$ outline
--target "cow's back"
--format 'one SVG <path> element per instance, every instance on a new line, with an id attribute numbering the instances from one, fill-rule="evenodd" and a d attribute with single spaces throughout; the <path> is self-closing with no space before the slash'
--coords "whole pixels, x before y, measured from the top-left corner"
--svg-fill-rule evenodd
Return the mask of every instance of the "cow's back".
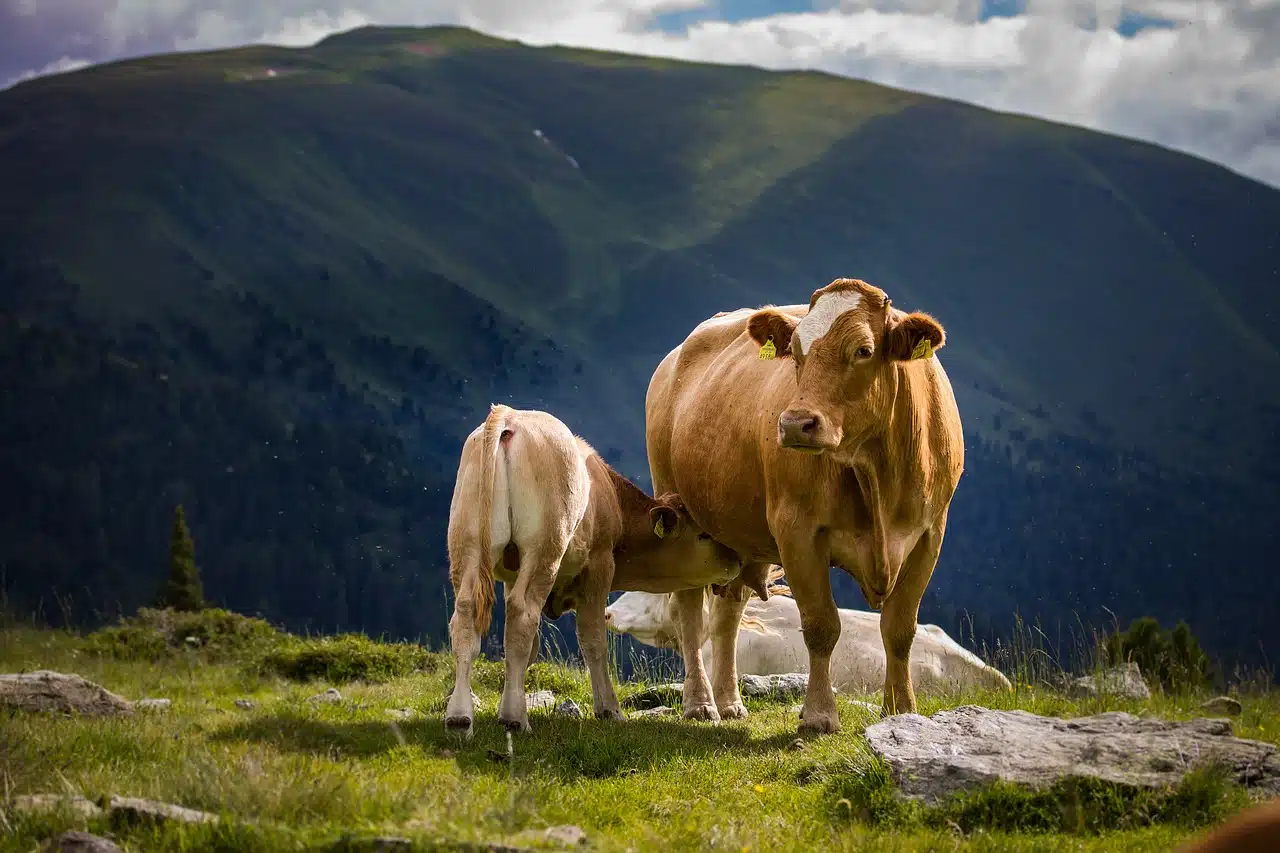
<path id="1" fill-rule="evenodd" d="M 766 526 L 762 452 L 767 442 L 776 442 L 776 418 L 794 389 L 793 371 L 758 357 L 760 349 L 746 332 L 748 319 L 759 309 L 743 308 L 708 319 L 695 328 L 686 339 L 663 359 L 651 379 L 646 398 L 646 442 L 655 492 L 678 491 L 693 518 L 701 527 L 748 559 L 777 562 L 776 548 Z M 807 305 L 795 305 L 779 309 L 798 317 L 806 315 Z"/>

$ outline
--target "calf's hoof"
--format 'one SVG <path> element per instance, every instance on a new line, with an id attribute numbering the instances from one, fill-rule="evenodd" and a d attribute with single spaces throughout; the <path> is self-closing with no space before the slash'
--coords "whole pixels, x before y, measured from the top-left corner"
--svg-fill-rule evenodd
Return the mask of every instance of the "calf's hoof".
<path id="1" fill-rule="evenodd" d="M 603 708 L 595 711 L 595 717 L 599 720 L 608 720 L 612 721 L 619 720 L 623 720 L 624 716 L 619 708 Z"/>
<path id="2" fill-rule="evenodd" d="M 447 730 L 465 734 L 468 739 L 472 737 L 474 732 L 472 718 L 463 716 L 447 716 L 445 719 L 445 726 Z"/>
<path id="3" fill-rule="evenodd" d="M 710 703 L 703 703 L 690 706 L 685 709 L 683 716 L 684 719 L 710 722 L 717 723 L 720 721 L 720 715 L 715 706 Z"/>
<path id="4" fill-rule="evenodd" d="M 745 719 L 750 715 L 742 702 L 735 702 L 720 708 L 718 712 L 722 720 L 738 720 Z"/>

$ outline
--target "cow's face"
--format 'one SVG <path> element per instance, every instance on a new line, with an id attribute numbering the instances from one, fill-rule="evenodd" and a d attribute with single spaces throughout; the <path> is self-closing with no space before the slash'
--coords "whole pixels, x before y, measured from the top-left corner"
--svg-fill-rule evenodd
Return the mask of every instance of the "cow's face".
<path id="1" fill-rule="evenodd" d="M 643 592 L 631 591 L 625 593 L 607 607 L 605 616 L 607 628 L 617 633 L 630 635 L 643 644 L 660 648 L 678 648 L 675 625 L 669 612 L 670 594 L 658 594 Z"/>
<path id="2" fill-rule="evenodd" d="M 779 356 L 792 358 L 797 376 L 797 394 L 779 416 L 777 427 L 780 446 L 802 452 L 817 453 L 835 450 L 853 440 L 887 414 L 886 407 L 891 403 L 892 375 L 897 362 L 929 357 L 945 344 L 945 332 L 936 320 L 924 313 L 906 313 L 892 307 L 884 291 L 857 279 L 838 279 L 812 294 L 809 313 L 799 321 L 771 308 L 759 311 L 749 319 L 748 332 L 758 345 L 771 339 Z"/>

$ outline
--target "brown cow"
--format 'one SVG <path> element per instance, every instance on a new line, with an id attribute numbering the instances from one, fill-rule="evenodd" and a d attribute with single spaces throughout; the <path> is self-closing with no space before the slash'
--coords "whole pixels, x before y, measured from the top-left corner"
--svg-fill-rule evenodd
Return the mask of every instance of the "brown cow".
<path id="1" fill-rule="evenodd" d="M 920 601 L 938 559 L 950 502 L 962 472 L 964 453 L 960 419 L 949 380 L 933 352 L 944 345 L 945 329 L 929 315 L 895 310 L 883 291 L 860 280 L 838 279 L 813 293 L 809 305 L 737 310 L 706 320 L 663 360 L 652 377 L 646 401 L 647 448 L 655 490 L 677 490 L 692 518 L 718 541 L 737 551 L 744 563 L 743 576 L 765 576 L 769 563 L 781 563 L 797 605 L 810 661 L 810 675 L 800 731 L 833 732 L 840 728 L 828 664 L 841 629 L 828 574 L 833 564 L 855 576 L 871 608 L 882 611 L 881 635 L 887 657 L 883 709 L 886 714 L 916 710 L 909 663 Z M 685 668 L 685 716 L 704 719 L 746 716 L 739 693 L 734 649 L 745 598 L 718 597 L 711 612 L 713 692 L 696 641 L 704 635 L 701 589 L 678 592 Z"/>
<path id="2" fill-rule="evenodd" d="M 491 617 L 495 575 L 507 588 L 504 651 L 506 671 L 498 718 L 510 729 L 529 731 L 525 695 L 525 674 L 536 653 L 541 611 L 553 619 L 577 607 L 577 635 L 590 675 L 596 717 L 621 719 L 621 712 L 606 666 L 605 608 L 610 590 L 669 591 L 726 582 L 738 576 L 741 566 L 735 554 L 696 528 L 674 493 L 655 500 L 610 468 L 591 447 L 551 414 L 494 405 L 484 423 L 470 434 L 464 444 L 451 505 L 448 533 L 449 572 L 456 598 L 449 629 L 456 662 L 455 684 L 445 715 L 446 727 L 471 733 L 474 713 L 470 683 L 472 667 Z"/>

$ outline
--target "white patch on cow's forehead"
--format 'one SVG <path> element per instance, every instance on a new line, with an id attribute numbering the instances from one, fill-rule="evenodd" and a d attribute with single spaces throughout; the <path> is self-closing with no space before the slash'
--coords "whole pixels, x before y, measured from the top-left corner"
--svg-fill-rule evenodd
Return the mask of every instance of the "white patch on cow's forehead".
<path id="1" fill-rule="evenodd" d="M 814 341 L 826 334 L 839 316 L 860 306 L 863 299 L 860 292 L 843 290 L 824 294 L 797 326 L 800 342 L 801 352 L 807 355 Z"/>

